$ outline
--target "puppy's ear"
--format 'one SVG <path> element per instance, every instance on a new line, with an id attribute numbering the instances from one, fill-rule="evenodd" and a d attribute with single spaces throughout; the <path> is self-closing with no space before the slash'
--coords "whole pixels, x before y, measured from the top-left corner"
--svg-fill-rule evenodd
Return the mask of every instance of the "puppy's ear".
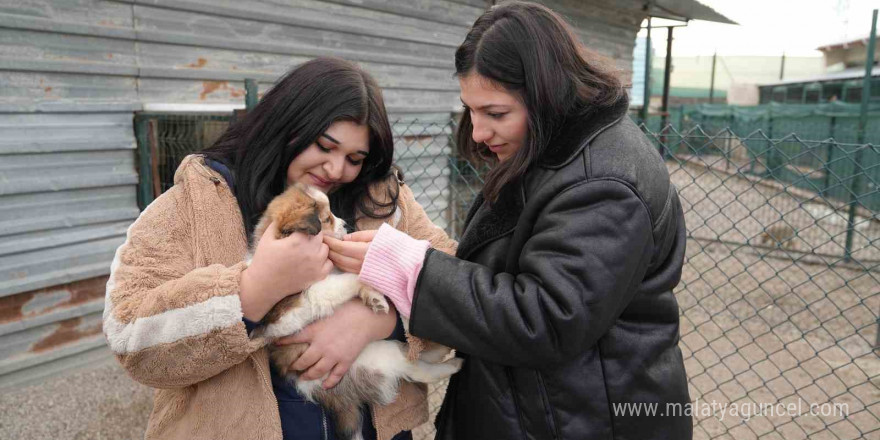
<path id="1" fill-rule="evenodd" d="M 304 232 L 305 232 L 309 235 L 314 236 L 318 234 L 322 229 L 322 224 L 319 217 L 317 212 L 313 212 L 307 219 L 307 225 Z"/>
<path id="2" fill-rule="evenodd" d="M 300 217 L 295 221 L 283 227 L 280 231 L 282 236 L 286 237 L 296 232 L 304 233 L 313 236 L 317 235 L 323 229 L 318 214 L 311 208 L 311 212 Z"/>

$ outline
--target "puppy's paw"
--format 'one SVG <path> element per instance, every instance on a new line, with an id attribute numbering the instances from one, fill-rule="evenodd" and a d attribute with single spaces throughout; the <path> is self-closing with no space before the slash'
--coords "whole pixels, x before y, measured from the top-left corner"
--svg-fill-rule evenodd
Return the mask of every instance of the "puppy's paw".
<path id="1" fill-rule="evenodd" d="M 455 369 L 455 372 L 458 372 L 462 367 L 464 362 L 464 358 L 455 357 L 443 362 L 443 364 L 449 365 L 451 367 Z"/>
<path id="2" fill-rule="evenodd" d="M 362 286 L 359 291 L 359 295 L 367 306 L 371 308 L 376 313 L 389 313 L 390 307 L 384 295 L 377 291 L 367 286 Z"/>
<path id="3" fill-rule="evenodd" d="M 432 342 L 426 342 L 427 346 L 419 355 L 419 359 L 431 363 L 437 363 L 442 361 L 452 350 L 448 347 Z"/>

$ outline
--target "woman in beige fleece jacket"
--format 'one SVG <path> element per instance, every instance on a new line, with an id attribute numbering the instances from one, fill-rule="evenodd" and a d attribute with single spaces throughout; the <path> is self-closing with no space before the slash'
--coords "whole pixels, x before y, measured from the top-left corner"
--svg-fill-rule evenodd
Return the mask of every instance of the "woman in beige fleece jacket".
<path id="1" fill-rule="evenodd" d="M 294 181 L 311 184 L 329 193 L 333 212 L 361 230 L 374 229 L 385 222 L 446 252 L 453 252 L 456 245 L 443 231 L 432 224 L 392 164 L 393 142 L 381 94 L 374 80 L 350 62 L 319 57 L 286 74 L 242 121 L 232 126 L 208 151 L 185 158 L 174 176 L 174 186 L 149 205 L 129 229 L 125 243 L 117 250 L 107 287 L 103 332 L 119 361 L 135 380 L 158 389 L 145 437 L 168 439 L 328 439 L 336 437 L 322 408 L 296 398 L 295 389 L 279 379 L 269 366 L 265 339 L 249 337 L 250 331 L 277 301 L 324 277 L 333 266 L 322 238 L 295 234 L 283 239 L 251 237 L 255 224 L 271 199 Z M 313 379 L 328 376 L 324 386 L 334 385 L 367 343 L 401 331 L 395 314 L 377 315 L 358 302 L 348 303 L 330 317 L 283 341 L 311 343 L 296 365 Z M 370 408 L 366 435 L 384 440 L 410 437 L 407 431 L 427 421 L 426 387 L 404 382 L 397 400 L 389 406 Z M 244 261 L 251 239 L 259 243 L 250 267 Z M 411 356 L 421 343 L 412 339 Z"/>

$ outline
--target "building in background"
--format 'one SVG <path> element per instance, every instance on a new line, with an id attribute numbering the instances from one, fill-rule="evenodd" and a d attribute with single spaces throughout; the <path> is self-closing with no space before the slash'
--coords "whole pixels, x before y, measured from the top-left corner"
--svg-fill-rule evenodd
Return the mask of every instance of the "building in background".
<path id="1" fill-rule="evenodd" d="M 868 42 L 868 37 L 858 39 L 822 46 L 816 49 L 822 52 L 824 71 L 820 74 L 783 81 L 768 81 L 760 85 L 759 99 L 761 104 L 772 102 L 794 104 L 810 104 L 832 102 L 861 103 Z M 880 61 L 880 47 L 875 51 L 871 77 L 871 101 L 880 101 L 880 67 L 876 67 Z"/>
<path id="2" fill-rule="evenodd" d="M 783 57 L 755 56 L 731 56 L 717 55 L 714 89 L 714 102 L 744 105 L 753 105 L 758 103 L 758 84 L 778 81 Z M 712 78 L 712 56 L 677 56 L 673 54 L 670 93 L 670 106 L 689 104 L 708 103 Z M 784 78 L 804 78 L 822 74 L 825 70 L 822 57 L 785 57 Z M 652 108 L 659 108 L 663 87 L 663 71 L 666 57 L 654 57 L 652 61 L 651 86 Z M 644 71 L 644 56 L 634 58 L 634 72 Z M 653 47 L 666 42 L 662 39 L 654 39 Z"/>

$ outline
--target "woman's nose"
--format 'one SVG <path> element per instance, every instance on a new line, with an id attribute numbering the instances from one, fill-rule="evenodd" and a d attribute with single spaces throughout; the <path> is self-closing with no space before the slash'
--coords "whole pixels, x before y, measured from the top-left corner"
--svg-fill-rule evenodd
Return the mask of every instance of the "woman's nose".
<path id="1" fill-rule="evenodd" d="M 485 122 L 480 118 L 472 116 L 471 118 L 473 130 L 472 133 L 472 137 L 475 143 L 481 143 L 486 142 L 491 139 L 493 135 L 492 131 Z"/>
<path id="2" fill-rule="evenodd" d="M 324 169 L 327 174 L 327 178 L 333 180 L 339 180 L 342 176 L 344 166 L 343 161 L 346 159 L 343 157 L 334 157 L 327 160 L 324 164 Z"/>

